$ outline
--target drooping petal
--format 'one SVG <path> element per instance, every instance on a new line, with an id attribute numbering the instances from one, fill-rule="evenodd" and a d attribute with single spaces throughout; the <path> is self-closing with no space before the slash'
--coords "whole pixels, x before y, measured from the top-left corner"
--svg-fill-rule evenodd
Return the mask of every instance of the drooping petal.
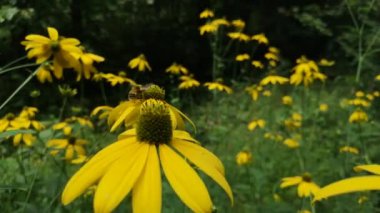
<path id="1" fill-rule="evenodd" d="M 149 149 L 148 156 L 145 167 L 140 177 L 137 181 L 133 190 L 132 198 L 133 208 L 133 212 L 140 213 L 160 213 L 161 211 L 162 196 L 161 175 L 159 160 L 156 147 L 155 145 L 149 145 Z"/>
<path id="2" fill-rule="evenodd" d="M 330 184 L 322 188 L 315 194 L 314 201 L 316 201 L 330 197 L 343 194 L 362 191 L 373 190 L 380 190 L 380 176 L 372 175 L 368 176 L 354 177 L 341 180 Z"/>
<path id="3" fill-rule="evenodd" d="M 132 145 L 136 143 L 134 139 L 127 139 L 125 140 L 121 140 L 110 145 L 103 149 L 99 152 L 93 157 L 77 172 L 71 178 L 66 185 L 62 195 L 62 199 L 61 200 L 64 205 L 67 205 L 80 195 L 89 187 L 95 183 L 103 176 L 110 164 L 111 164 L 125 154 L 126 150 Z"/>
<path id="4" fill-rule="evenodd" d="M 26 35 L 25 39 L 30 41 L 42 44 L 48 44 L 50 41 L 50 39 L 44 36 L 39 35 L 35 34 L 31 34 L 27 36 Z"/>
<path id="5" fill-rule="evenodd" d="M 212 202 L 206 187 L 205 185 L 198 175 L 185 160 L 172 150 L 169 146 L 163 144 L 159 146 L 159 153 L 162 167 L 167 178 L 169 182 L 173 189 L 181 200 L 193 211 L 199 213 L 206 213 L 212 211 Z"/>
<path id="6" fill-rule="evenodd" d="M 285 188 L 291 186 L 296 185 L 302 182 L 302 177 L 300 176 L 297 176 L 293 177 L 287 177 L 282 179 L 282 184 L 281 182 L 280 188 Z"/>
<path id="7" fill-rule="evenodd" d="M 94 201 L 94 213 L 108 213 L 112 211 L 128 194 L 134 185 L 136 181 L 140 176 L 144 168 L 147 159 L 149 148 L 149 144 L 143 143 L 137 143 L 125 151 L 124 156 L 117 160 L 112 165 L 100 181 L 95 194 Z"/>
<path id="8" fill-rule="evenodd" d="M 176 111 L 180 116 L 181 116 L 185 118 L 193 127 L 196 132 L 196 127 L 194 123 L 193 124 L 192 120 L 179 110 L 175 107 L 170 105 L 169 104 L 170 110 Z"/>
<path id="9" fill-rule="evenodd" d="M 68 145 L 70 146 L 67 146 L 65 154 L 65 158 L 66 160 L 70 160 L 73 159 L 74 155 L 74 147 L 72 145 Z"/>
<path id="10" fill-rule="evenodd" d="M 72 38 L 65 38 L 63 39 L 59 42 L 63 45 L 71 45 L 75 46 L 80 44 L 80 41 L 78 39 Z"/>
<path id="11" fill-rule="evenodd" d="M 186 142 L 179 140 L 173 140 L 172 146 L 174 147 L 190 161 L 197 166 L 201 170 L 209 176 L 216 182 L 220 185 L 227 194 L 231 200 L 231 204 L 233 204 L 233 198 L 232 191 L 222 172 L 219 170 L 221 169 L 219 163 L 215 163 L 215 161 L 209 161 L 215 156 L 210 156 L 210 152 L 198 145 L 192 143 Z"/>
<path id="12" fill-rule="evenodd" d="M 361 165 L 354 167 L 354 169 L 356 172 L 363 171 L 363 170 L 377 175 L 380 175 L 380 165 L 376 164 L 372 164 L 370 165 Z"/>

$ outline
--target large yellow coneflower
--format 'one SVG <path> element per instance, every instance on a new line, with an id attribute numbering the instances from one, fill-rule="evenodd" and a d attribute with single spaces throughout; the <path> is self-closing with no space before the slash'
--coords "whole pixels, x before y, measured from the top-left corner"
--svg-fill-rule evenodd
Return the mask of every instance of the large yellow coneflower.
<path id="1" fill-rule="evenodd" d="M 233 197 L 231 189 L 224 176 L 224 167 L 218 158 L 210 152 L 202 147 L 184 131 L 173 130 L 169 108 L 165 102 L 159 100 L 149 99 L 144 102 L 140 109 L 139 118 L 135 129 L 128 130 L 119 140 L 100 151 L 91 159 L 69 180 L 62 194 L 62 202 L 65 206 L 70 203 L 93 185 L 98 184 L 95 193 L 93 206 L 95 213 L 112 212 L 128 194 L 132 193 L 132 200 L 133 212 L 139 213 L 144 212 L 154 213 L 161 212 L 162 190 L 160 164 L 168 181 L 179 198 L 194 212 L 211 212 L 213 207 L 212 201 L 205 185 L 192 166 L 193 164 L 210 177 L 222 187 L 233 203 Z"/>

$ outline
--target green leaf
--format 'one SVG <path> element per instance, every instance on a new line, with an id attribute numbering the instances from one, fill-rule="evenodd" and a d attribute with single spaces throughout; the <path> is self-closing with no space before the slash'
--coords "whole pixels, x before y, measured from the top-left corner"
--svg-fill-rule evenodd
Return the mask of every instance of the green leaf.
<path id="1" fill-rule="evenodd" d="M 33 130 L 10 130 L 8 131 L 7 131 L 0 133 L 0 139 L 9 137 L 13 136 L 17 134 L 32 134 L 36 132 Z"/>

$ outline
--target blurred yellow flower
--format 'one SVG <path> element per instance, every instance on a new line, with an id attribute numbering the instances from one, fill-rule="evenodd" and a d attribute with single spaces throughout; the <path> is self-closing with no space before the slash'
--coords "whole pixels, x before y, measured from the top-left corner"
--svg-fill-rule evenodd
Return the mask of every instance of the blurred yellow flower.
<path id="1" fill-rule="evenodd" d="M 374 100 L 374 96 L 371 94 L 366 94 L 366 98 L 370 101 L 373 101 Z"/>
<path id="2" fill-rule="evenodd" d="M 264 89 L 261 86 L 257 85 L 251 85 L 253 86 L 246 87 L 245 90 L 246 91 L 251 95 L 253 101 L 257 101 L 259 97 L 260 92 Z"/>
<path id="3" fill-rule="evenodd" d="M 320 60 L 319 63 L 320 66 L 333 66 L 335 63 L 335 61 L 330 60 L 332 61 L 323 58 L 323 59 Z"/>
<path id="4" fill-rule="evenodd" d="M 289 80 L 288 78 L 276 75 L 268 75 L 268 76 L 264 78 L 260 81 L 260 85 L 264 86 L 270 84 L 274 85 L 279 84 L 284 84 L 288 82 Z"/>
<path id="5" fill-rule="evenodd" d="M 378 91 L 374 91 L 373 94 L 373 96 L 378 97 L 380 97 L 380 92 Z"/>
<path id="6" fill-rule="evenodd" d="M 99 106 L 94 109 L 93 110 L 90 115 L 90 116 L 94 116 L 98 115 L 99 120 L 100 119 L 104 119 L 108 118 L 108 117 L 110 113 L 113 109 L 112 107 L 108 106 Z M 101 112 L 100 114 L 98 113 Z"/>
<path id="7" fill-rule="evenodd" d="M 344 147 L 340 147 L 339 151 L 340 153 L 344 152 L 353 154 L 357 154 L 355 155 L 359 154 L 359 152 L 358 148 L 350 146 L 342 146 Z"/>
<path id="8" fill-rule="evenodd" d="M 144 54 L 140 54 L 140 55 L 134 58 L 129 61 L 128 66 L 132 69 L 136 69 L 141 72 L 144 72 L 146 70 L 151 71 L 151 68 Z"/>
<path id="9" fill-rule="evenodd" d="M 375 175 L 370 175 L 355 177 L 347 178 L 330 184 L 322 188 L 315 194 L 314 201 L 318 201 L 324 199 L 334 196 L 355 192 L 373 190 L 380 190 L 380 165 L 376 164 L 369 165 L 363 165 L 357 166 L 353 169 L 357 172 L 362 171 L 366 171 L 374 174 Z"/>
<path id="10" fill-rule="evenodd" d="M 210 18 L 214 17 L 214 13 L 213 11 L 209 9 L 207 9 L 203 10 L 199 15 L 199 18 L 203 19 Z"/>
<path id="11" fill-rule="evenodd" d="M 53 72 L 54 68 L 50 63 L 46 62 L 39 67 L 37 72 L 36 75 L 37 79 L 42 83 L 48 82 L 52 83 L 53 81 L 51 73 Z"/>
<path id="12" fill-rule="evenodd" d="M 211 212 L 213 205 L 206 186 L 196 171 L 201 170 L 219 185 L 227 194 L 233 204 L 232 191 L 224 176 L 224 168 L 220 160 L 213 154 L 199 145 L 187 132 L 175 130 L 171 127 L 170 114 L 167 104 L 159 100 L 149 99 L 142 104 L 139 120 L 136 124 L 136 128 L 128 130 L 124 136 L 99 152 L 92 158 L 78 171 L 73 175 L 66 185 L 61 198 L 63 204 L 68 205 L 90 187 L 97 184 L 93 204 L 95 212 L 112 212 L 128 194 L 132 193 L 132 212 L 161 212 L 162 192 L 161 167 L 169 183 L 182 202 L 194 212 Z M 198 169 L 194 169 L 191 165 L 195 165 Z M 157 132 L 162 133 L 158 137 Z"/>
<path id="13" fill-rule="evenodd" d="M 13 113 L 7 113 L 5 116 L 0 119 L 0 132 L 2 132 L 6 131 L 9 127 L 13 126 L 14 121 L 16 117 Z"/>
<path id="14" fill-rule="evenodd" d="M 93 63 L 96 62 L 102 62 L 105 60 L 104 57 L 91 53 L 83 52 L 81 53 L 73 53 L 73 55 L 80 63 L 75 67 L 74 67 L 78 74 L 77 77 L 77 81 L 80 81 L 82 77 L 83 75 L 85 79 L 90 79 L 92 73 L 96 73 L 96 69 L 93 67 Z"/>
<path id="15" fill-rule="evenodd" d="M 179 85 L 178 88 L 181 89 L 189 89 L 191 88 L 200 86 L 200 82 L 194 79 L 193 77 L 189 76 L 181 76 L 180 79 L 182 81 Z"/>
<path id="16" fill-rule="evenodd" d="M 13 145 L 16 146 L 20 145 L 21 141 L 22 142 L 27 146 L 31 147 L 36 140 L 36 137 L 34 136 L 30 133 L 19 133 L 13 136 Z M 16 129 L 10 128 L 7 130 L 14 130 Z"/>
<path id="17" fill-rule="evenodd" d="M 368 196 L 365 196 L 363 195 L 359 197 L 357 202 L 359 203 L 357 204 L 363 204 L 368 201 Z"/>
<path id="18" fill-rule="evenodd" d="M 264 128 L 266 123 L 265 120 L 261 119 L 256 119 L 252 120 L 248 125 L 248 129 L 251 131 L 253 131 L 257 128 Z"/>
<path id="19" fill-rule="evenodd" d="M 221 25 L 228 26 L 231 24 L 224 18 L 218 18 L 220 19 L 214 19 L 211 23 L 214 25 L 219 26 Z"/>
<path id="20" fill-rule="evenodd" d="M 293 104 L 293 98 L 290 96 L 283 96 L 282 98 L 282 102 L 284 105 L 288 105 L 289 106 Z"/>
<path id="21" fill-rule="evenodd" d="M 67 137 L 69 138 L 61 139 L 52 139 L 47 142 L 47 146 L 51 149 L 50 153 L 54 156 L 64 151 L 65 152 L 64 157 L 65 160 L 70 161 L 80 156 L 85 156 L 86 152 L 83 146 L 88 143 L 86 140 L 80 139 L 73 137 Z"/>
<path id="22" fill-rule="evenodd" d="M 233 26 L 239 30 L 241 30 L 245 27 L 245 23 L 244 21 L 240 19 L 235 19 L 237 20 L 233 20 L 231 23 Z"/>
<path id="23" fill-rule="evenodd" d="M 279 57 L 278 54 L 270 52 L 266 52 L 268 53 L 265 53 L 264 57 L 268 60 L 277 61 L 279 61 Z"/>
<path id="24" fill-rule="evenodd" d="M 252 159 L 252 156 L 250 152 L 246 151 L 240 151 L 236 156 L 235 158 L 236 162 L 239 166 L 241 166 L 251 163 Z"/>
<path id="25" fill-rule="evenodd" d="M 260 33 L 260 34 L 253 35 L 251 38 L 252 40 L 256 40 L 258 43 L 263 44 L 269 44 L 269 40 L 267 38 L 264 33 Z"/>
<path id="26" fill-rule="evenodd" d="M 272 94 L 273 93 L 269 90 L 264 90 L 262 94 L 264 95 L 262 96 L 270 97 Z"/>
<path id="27" fill-rule="evenodd" d="M 126 77 L 126 76 L 125 72 L 119 72 L 119 75 L 115 75 L 111 73 L 105 73 L 107 74 L 102 73 L 101 76 L 102 78 L 107 80 L 111 85 L 111 86 L 115 86 L 119 84 L 121 85 L 124 84 L 136 85 L 136 81 L 135 83 L 132 79 Z"/>
<path id="28" fill-rule="evenodd" d="M 350 115 L 349 120 L 350 123 L 361 123 L 368 122 L 368 115 L 363 110 L 359 109 L 356 110 Z"/>
<path id="29" fill-rule="evenodd" d="M 380 74 L 376 76 L 375 75 L 375 80 L 378 81 L 380 81 Z"/>
<path id="30" fill-rule="evenodd" d="M 301 127 L 302 125 L 302 115 L 298 113 L 293 113 L 291 117 L 291 118 L 286 119 L 284 122 L 285 126 L 290 130 L 294 130 Z"/>
<path id="31" fill-rule="evenodd" d="M 228 35 L 231 39 L 236 40 L 247 42 L 250 40 L 250 37 L 247 35 L 243 33 L 239 32 L 230 32 L 232 33 L 228 33 Z"/>
<path id="32" fill-rule="evenodd" d="M 297 65 L 295 67 L 294 66 L 292 71 L 295 72 L 291 75 L 290 80 L 290 84 L 296 85 L 296 86 L 302 83 L 305 85 L 303 86 L 308 86 L 314 82 L 314 80 L 318 80 L 323 81 L 327 78 L 327 76 L 320 72 L 318 66 L 316 62 L 312 60 L 309 60 L 306 56 L 302 56 L 296 60 Z"/>
<path id="33" fill-rule="evenodd" d="M 273 46 L 270 46 L 268 49 L 268 51 L 275 54 L 279 54 L 280 52 L 281 51 L 277 48 Z"/>
<path id="34" fill-rule="evenodd" d="M 359 98 L 355 98 L 355 99 L 348 100 L 348 104 L 351 105 L 361 107 L 368 107 L 372 104 L 370 102 L 364 99 Z"/>
<path id="35" fill-rule="evenodd" d="M 298 141 L 294 139 L 290 138 L 288 138 L 284 140 L 283 143 L 285 145 L 289 148 L 294 149 L 298 148 L 300 145 Z"/>
<path id="36" fill-rule="evenodd" d="M 282 182 L 280 186 L 281 188 L 285 188 L 290 186 L 294 186 L 297 185 L 298 196 L 302 198 L 303 197 L 308 197 L 312 195 L 315 195 L 320 189 L 320 188 L 317 184 L 313 182 L 311 177 L 309 173 L 306 173 L 302 176 L 287 177 L 282 179 Z"/>
<path id="37" fill-rule="evenodd" d="M 319 110 L 322 112 L 327 112 L 329 108 L 330 107 L 326 104 L 323 103 L 319 105 Z"/>
<path id="38" fill-rule="evenodd" d="M 262 69 L 264 68 L 264 64 L 260 61 L 256 60 L 253 60 L 251 63 L 255 68 Z"/>
<path id="39" fill-rule="evenodd" d="M 201 35 L 203 35 L 207 33 L 213 33 L 217 31 L 218 30 L 218 26 L 211 23 L 207 23 L 205 24 L 200 27 L 199 26 L 200 34 Z"/>
<path id="40" fill-rule="evenodd" d="M 180 74 L 187 75 L 188 73 L 188 69 L 182 65 L 180 64 L 178 64 L 174 62 L 173 64 L 166 69 L 166 73 L 170 73 L 174 75 L 178 75 Z"/>
<path id="41" fill-rule="evenodd" d="M 356 91 L 355 94 L 356 97 L 359 98 L 366 96 L 364 95 L 366 94 L 362 91 Z"/>
<path id="42" fill-rule="evenodd" d="M 220 79 L 218 79 L 214 82 L 208 82 L 204 83 L 204 87 L 205 85 L 208 89 L 209 90 L 217 90 L 222 92 L 226 92 L 228 94 L 232 94 L 233 92 L 233 90 L 229 87 L 223 84 L 222 85 L 222 80 Z"/>
<path id="43" fill-rule="evenodd" d="M 238 61 L 245 61 L 250 59 L 250 55 L 246 53 L 242 54 L 236 55 L 235 60 Z"/>
<path id="44" fill-rule="evenodd" d="M 64 134 L 64 135 L 69 136 L 67 135 L 71 135 L 72 131 L 72 128 L 68 122 L 60 122 L 58 123 L 53 125 L 52 129 L 55 130 L 62 130 Z"/>
<path id="45" fill-rule="evenodd" d="M 36 63 L 40 64 L 48 60 L 53 55 L 53 73 L 57 79 L 61 79 L 63 75 L 63 68 L 70 68 L 75 67 L 78 62 L 75 59 L 72 54 L 75 53 L 79 54 L 83 51 L 77 46 L 80 44 L 80 41 L 74 38 L 68 38 L 60 37 L 57 30 L 52 27 L 48 27 L 47 30 L 50 38 L 35 34 L 31 34 L 26 36 L 24 41 L 20 43 L 25 46 L 25 50 L 28 50 L 27 57 L 30 58 L 36 58 Z"/>

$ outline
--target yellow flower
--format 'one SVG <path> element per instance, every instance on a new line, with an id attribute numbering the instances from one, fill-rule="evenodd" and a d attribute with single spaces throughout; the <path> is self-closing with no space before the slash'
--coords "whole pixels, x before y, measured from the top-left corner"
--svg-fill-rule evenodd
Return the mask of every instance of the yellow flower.
<path id="1" fill-rule="evenodd" d="M 259 69 L 263 69 L 264 67 L 263 63 L 259 61 L 255 60 L 254 59 L 251 63 L 253 66 Z"/>
<path id="2" fill-rule="evenodd" d="M 324 104 L 320 104 L 319 106 L 319 110 L 322 112 L 327 112 L 329 108 L 329 106 L 328 105 L 323 103 Z"/>
<path id="3" fill-rule="evenodd" d="M 55 130 L 62 130 L 65 136 L 66 135 L 71 135 L 72 131 L 72 128 L 68 122 L 60 122 L 58 123 L 53 125 L 52 129 Z"/>
<path id="4" fill-rule="evenodd" d="M 350 116 L 349 119 L 350 124 L 351 123 L 359 123 L 368 122 L 368 115 L 362 110 L 360 109 L 355 110 Z"/>
<path id="5" fill-rule="evenodd" d="M 302 57 L 298 58 L 296 62 L 297 64 L 293 69 L 293 73 L 290 78 L 290 84 L 296 85 L 296 86 L 302 83 L 302 81 L 305 86 L 309 86 L 314 80 L 318 80 L 323 81 L 327 78 L 327 76 L 320 72 L 317 64 L 315 61 L 307 59 L 305 56 L 300 56 Z"/>
<path id="6" fill-rule="evenodd" d="M 301 127 L 302 125 L 302 115 L 298 113 L 293 113 L 291 117 L 291 118 L 286 119 L 284 122 L 285 126 L 290 130 L 294 130 Z"/>
<path id="7" fill-rule="evenodd" d="M 200 86 L 200 82 L 196 80 L 190 76 L 181 76 L 180 79 L 182 81 L 179 85 L 178 88 L 181 89 L 189 89 L 191 88 Z"/>
<path id="8" fill-rule="evenodd" d="M 280 186 L 281 188 L 285 188 L 290 186 L 294 186 L 297 185 L 298 196 L 301 197 L 308 197 L 312 195 L 315 195 L 320 189 L 320 188 L 317 184 L 312 181 L 310 174 L 306 173 L 302 176 L 287 177 L 282 179 L 282 182 Z"/>
<path id="9" fill-rule="evenodd" d="M 296 213 L 313 213 L 309 210 L 301 210 Z"/>
<path id="10" fill-rule="evenodd" d="M 37 73 L 36 74 L 37 79 L 42 83 L 45 83 L 46 81 L 52 83 L 53 79 L 52 78 L 51 72 L 53 72 L 54 68 L 50 63 L 45 62 L 45 63 L 41 65 L 38 69 Z"/>
<path id="11" fill-rule="evenodd" d="M 250 152 L 246 151 L 241 151 L 236 155 L 235 160 L 236 158 L 236 163 L 240 166 L 248 164 L 252 161 L 252 156 Z"/>
<path id="12" fill-rule="evenodd" d="M 14 115 L 15 114 L 9 113 L 4 116 L 4 117 L 0 119 L 0 132 L 4 132 L 5 131 L 10 127 L 14 126 L 16 116 Z"/>
<path id="13" fill-rule="evenodd" d="M 374 100 L 374 96 L 371 94 L 367 94 L 366 97 L 369 101 L 373 101 Z"/>
<path id="14" fill-rule="evenodd" d="M 263 92 L 263 96 L 270 97 L 272 94 L 270 90 L 264 90 Z"/>
<path id="15" fill-rule="evenodd" d="M 375 79 L 376 81 L 380 81 L 380 74 L 376 76 Z"/>
<path id="16" fill-rule="evenodd" d="M 348 101 L 349 106 L 350 105 L 362 107 L 368 107 L 372 104 L 370 102 L 364 99 L 358 98 L 354 98 L 356 99 L 352 99 Z"/>
<path id="17" fill-rule="evenodd" d="M 27 57 L 30 58 L 36 57 L 36 63 L 40 64 L 48 60 L 53 55 L 53 66 L 54 68 L 53 73 L 57 79 L 61 79 L 63 75 L 63 68 L 70 68 L 75 67 L 78 62 L 75 59 L 72 54 L 75 53 L 80 54 L 81 50 L 78 46 L 80 43 L 80 41 L 74 38 L 64 38 L 59 36 L 58 32 L 55 28 L 49 27 L 46 29 L 48 30 L 49 38 L 44 36 L 33 34 L 27 35 L 24 41 L 20 43 L 25 46 L 25 50 L 28 50 Z"/>
<path id="18" fill-rule="evenodd" d="M 219 26 L 221 25 L 228 26 L 231 24 L 224 18 L 218 18 L 220 19 L 216 19 L 211 22 L 213 25 Z"/>
<path id="19" fill-rule="evenodd" d="M 257 128 L 264 128 L 266 123 L 265 120 L 261 119 L 256 119 L 252 120 L 248 125 L 248 129 L 251 131 L 253 131 Z"/>
<path id="20" fill-rule="evenodd" d="M 181 74 L 186 75 L 188 74 L 188 72 L 187 68 L 186 68 L 180 64 L 174 63 L 166 69 L 166 72 L 175 75 Z"/>
<path id="21" fill-rule="evenodd" d="M 340 148 L 339 151 L 340 152 L 342 153 L 343 152 L 349 153 L 356 154 L 356 155 L 360 153 L 359 152 L 358 148 L 350 146 L 344 146 Z"/>
<path id="22" fill-rule="evenodd" d="M 206 9 L 204 10 L 200 13 L 199 18 L 203 19 L 210 18 L 214 17 L 214 13 L 213 11 L 209 9 Z"/>
<path id="23" fill-rule="evenodd" d="M 257 34 L 252 36 L 251 38 L 252 40 L 256 40 L 258 43 L 263 44 L 269 44 L 269 41 L 265 35 L 266 34 L 260 33 L 262 34 Z"/>
<path id="24" fill-rule="evenodd" d="M 280 52 L 278 48 L 271 46 L 268 48 L 268 50 L 270 53 L 279 54 Z"/>
<path id="25" fill-rule="evenodd" d="M 110 113 L 113 109 L 112 107 L 108 106 L 100 106 L 96 107 L 91 113 L 90 116 L 94 116 L 98 115 L 99 119 L 104 119 L 108 118 L 108 117 Z M 100 114 L 98 113 L 101 112 Z"/>
<path id="26" fill-rule="evenodd" d="M 218 27 L 218 26 L 211 23 L 207 23 L 203 25 L 199 28 L 200 32 L 200 35 L 203 35 L 207 33 L 213 33 L 217 31 Z"/>
<path id="27" fill-rule="evenodd" d="M 78 157 L 74 159 L 71 160 L 70 163 L 75 164 L 81 164 L 87 161 L 88 159 L 89 158 L 85 155 L 78 155 Z"/>
<path id="28" fill-rule="evenodd" d="M 290 80 L 288 78 L 276 75 L 268 75 L 268 76 L 264 78 L 260 81 L 260 85 L 264 86 L 270 84 L 274 85 L 279 84 L 281 85 L 286 83 Z"/>
<path id="29" fill-rule="evenodd" d="M 156 85 L 152 84 L 148 84 L 145 88 L 141 86 L 135 86 L 140 88 L 139 90 L 141 93 L 138 98 L 129 100 L 121 103 L 112 110 L 111 111 L 108 118 L 108 123 L 111 127 L 110 131 L 112 132 L 116 130 L 123 122 L 125 127 L 129 127 L 133 126 L 136 122 L 138 118 L 140 113 L 140 109 L 144 101 L 151 98 L 158 100 L 164 100 L 165 96 L 165 91 Z M 173 128 L 184 129 L 185 126 L 183 118 L 189 122 L 195 129 L 195 125 L 188 117 L 175 107 L 165 102 L 169 109 Z"/>
<path id="30" fill-rule="evenodd" d="M 251 96 L 253 101 L 257 101 L 259 97 L 260 92 L 264 89 L 260 86 L 256 85 L 251 85 L 253 86 L 250 86 L 245 89 Z"/>
<path id="31" fill-rule="evenodd" d="M 13 141 L 13 145 L 16 146 L 20 145 L 21 141 L 22 142 L 27 146 L 31 147 L 36 140 L 36 137 L 29 133 L 20 133 L 15 135 L 14 134 Z M 8 129 L 10 130 L 14 130 L 16 129 L 10 128 Z"/>
<path id="32" fill-rule="evenodd" d="M 244 21 L 240 19 L 235 19 L 237 20 L 233 20 L 231 23 L 233 26 L 239 30 L 240 30 L 244 29 L 245 25 L 245 22 Z"/>
<path id="33" fill-rule="evenodd" d="M 80 54 L 73 54 L 76 59 L 80 62 L 75 68 L 75 69 L 78 73 L 77 77 L 77 81 L 80 81 L 82 76 L 84 76 L 85 79 L 90 79 L 92 73 L 96 73 L 96 69 L 93 67 L 93 63 L 96 62 L 102 62 L 105 60 L 104 57 L 91 53 L 84 53 L 84 52 Z"/>
<path id="34" fill-rule="evenodd" d="M 34 118 L 37 112 L 38 112 L 38 108 L 34 107 L 24 107 L 21 112 L 20 111 L 19 117 L 26 118 Z"/>
<path id="35" fill-rule="evenodd" d="M 84 145 L 88 143 L 86 140 L 80 139 L 73 137 L 68 137 L 70 138 L 62 139 L 52 139 L 47 142 L 47 147 L 51 148 L 51 154 L 55 156 L 61 152 L 65 151 L 64 158 L 65 160 L 70 161 L 78 157 L 87 155 L 86 154 L 86 152 L 83 146 Z"/>
<path id="36" fill-rule="evenodd" d="M 264 57 L 268 60 L 275 61 L 279 61 L 279 57 L 278 54 L 270 52 L 266 53 L 265 53 Z"/>
<path id="37" fill-rule="evenodd" d="M 250 37 L 247 35 L 243 33 L 239 32 L 230 32 L 232 33 L 228 33 L 228 35 L 231 39 L 236 40 L 247 42 L 250 40 Z"/>
<path id="38" fill-rule="evenodd" d="M 221 83 L 221 80 L 218 79 L 216 82 L 208 82 L 204 83 L 204 87 L 205 85 L 208 89 L 209 90 L 217 90 L 223 92 L 223 91 L 227 93 L 228 94 L 232 94 L 233 92 L 233 90 L 229 87 Z"/>
<path id="39" fill-rule="evenodd" d="M 362 91 L 356 91 L 355 94 L 356 97 L 359 98 L 366 96 L 364 95 L 366 94 Z"/>
<path id="40" fill-rule="evenodd" d="M 333 66 L 335 63 L 335 61 L 330 61 L 326 59 L 325 60 L 324 58 L 320 60 L 319 63 L 320 66 Z"/>
<path id="41" fill-rule="evenodd" d="M 145 72 L 143 71 L 147 70 L 151 71 L 151 68 L 144 54 L 140 54 L 140 55 L 134 58 L 129 61 L 128 66 L 132 69 L 136 69 L 141 72 Z"/>
<path id="42" fill-rule="evenodd" d="M 298 141 L 294 139 L 290 138 L 288 138 L 284 140 L 283 143 L 285 145 L 289 148 L 294 149 L 298 148 L 300 145 Z"/>
<path id="43" fill-rule="evenodd" d="M 347 178 L 330 184 L 322 188 L 315 194 L 314 201 L 318 201 L 324 199 L 334 196 L 355 192 L 373 190 L 380 190 L 380 165 L 376 164 L 369 165 L 363 165 L 357 166 L 353 169 L 357 172 L 362 171 L 366 171 L 374 174 L 375 175 L 370 175 L 355 177 Z"/>
<path id="44" fill-rule="evenodd" d="M 290 96 L 283 96 L 282 99 L 282 103 L 285 105 L 289 105 L 289 106 L 293 104 L 293 98 Z"/>
<path id="45" fill-rule="evenodd" d="M 233 202 L 233 197 L 231 189 L 224 176 L 224 167 L 218 158 L 210 152 L 199 145 L 186 131 L 174 130 L 171 126 L 170 113 L 166 103 L 158 100 L 149 99 L 142 104 L 139 120 L 135 129 L 130 129 L 116 142 L 108 146 L 99 152 L 71 177 L 63 191 L 61 201 L 65 206 L 85 192 L 90 187 L 97 184 L 97 188 L 94 197 L 94 213 L 112 212 L 128 194 L 132 192 L 132 206 L 133 212 L 161 212 L 162 192 L 161 168 L 169 183 L 182 202 L 194 212 L 211 212 L 213 205 L 207 188 L 193 167 L 193 165 L 210 177 L 222 188 Z"/>
<path id="46" fill-rule="evenodd" d="M 238 61 L 242 61 L 249 60 L 250 59 L 250 55 L 246 53 L 242 54 L 240 54 L 235 57 L 235 60 Z"/>
<path id="47" fill-rule="evenodd" d="M 125 84 L 136 85 L 136 83 L 131 79 L 126 77 L 126 76 L 125 72 L 119 72 L 119 75 L 115 75 L 111 73 L 103 74 L 101 74 L 101 77 L 107 80 L 111 85 L 111 86 L 115 86 L 119 84 L 121 85 L 127 83 Z"/>

